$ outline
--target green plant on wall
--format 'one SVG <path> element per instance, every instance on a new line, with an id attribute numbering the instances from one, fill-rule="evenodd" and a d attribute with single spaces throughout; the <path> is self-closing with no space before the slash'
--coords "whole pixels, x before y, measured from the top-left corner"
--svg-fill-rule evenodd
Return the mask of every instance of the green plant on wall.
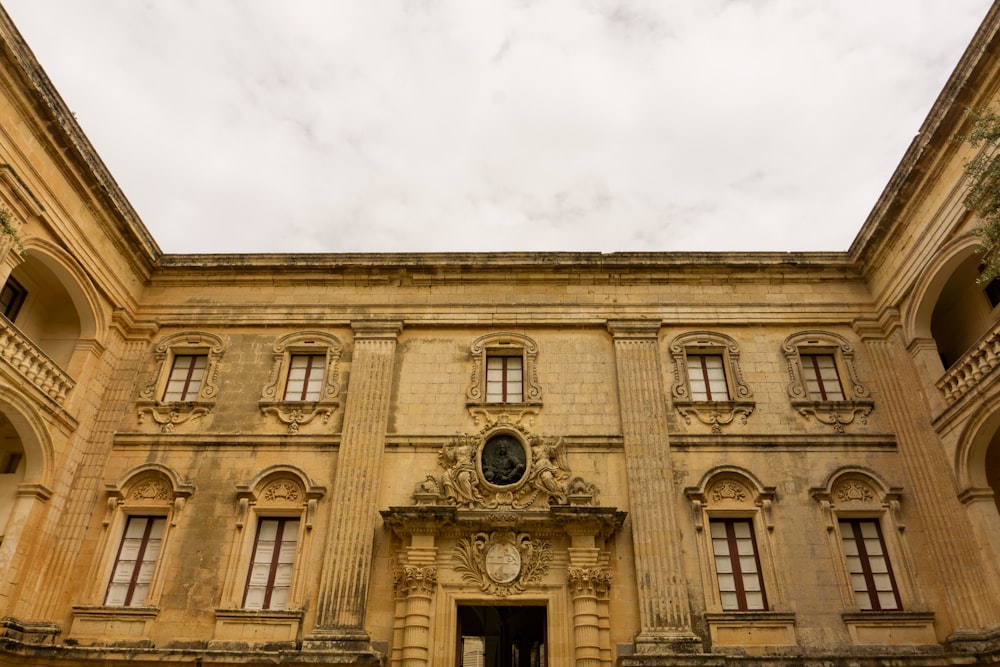
<path id="1" fill-rule="evenodd" d="M 13 224 L 13 217 L 10 211 L 5 208 L 0 208 L 0 235 L 6 236 L 13 240 L 19 252 L 23 254 L 24 247 L 16 229 Z"/>
<path id="2" fill-rule="evenodd" d="M 983 257 L 983 269 L 978 282 L 988 282 L 1000 275 L 1000 113 L 990 108 L 970 108 L 968 112 L 972 125 L 968 135 L 959 135 L 956 139 L 979 150 L 975 157 L 964 163 L 964 171 L 967 178 L 964 205 L 982 220 L 981 225 L 972 232 L 981 238 L 980 252 Z"/>

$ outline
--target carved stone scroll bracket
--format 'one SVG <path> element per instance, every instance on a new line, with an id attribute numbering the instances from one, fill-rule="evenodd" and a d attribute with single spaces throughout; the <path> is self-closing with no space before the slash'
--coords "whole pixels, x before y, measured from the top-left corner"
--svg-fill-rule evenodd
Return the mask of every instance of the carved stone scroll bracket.
<path id="1" fill-rule="evenodd" d="M 288 433 L 293 435 L 299 432 L 301 426 L 309 424 L 319 417 L 323 425 L 328 424 L 338 404 L 310 403 L 276 402 L 278 403 L 260 403 L 261 414 L 275 416 L 279 422 L 287 426 Z"/>
<path id="2" fill-rule="evenodd" d="M 739 416 L 741 425 L 746 425 L 750 416 L 754 411 L 756 403 L 746 402 L 718 401 L 720 402 L 689 402 L 681 403 L 675 402 L 675 407 L 688 425 L 692 423 L 691 416 L 696 417 L 701 423 L 710 426 L 713 434 L 720 434 L 725 426 L 729 425 Z"/>
<path id="3" fill-rule="evenodd" d="M 793 403 L 799 414 L 806 418 L 812 417 L 821 423 L 832 427 L 836 433 L 841 434 L 845 432 L 845 427 L 857 421 L 864 425 L 868 424 L 867 419 L 873 410 L 874 404 L 870 401 L 827 401 L 823 402 Z"/>
<path id="4" fill-rule="evenodd" d="M 184 403 L 174 403 L 166 405 L 154 404 L 138 404 L 137 421 L 139 425 L 145 424 L 145 417 L 147 413 L 157 425 L 161 433 L 171 433 L 176 426 L 202 418 L 212 413 L 214 404 L 202 404 L 194 402 L 186 402 Z"/>

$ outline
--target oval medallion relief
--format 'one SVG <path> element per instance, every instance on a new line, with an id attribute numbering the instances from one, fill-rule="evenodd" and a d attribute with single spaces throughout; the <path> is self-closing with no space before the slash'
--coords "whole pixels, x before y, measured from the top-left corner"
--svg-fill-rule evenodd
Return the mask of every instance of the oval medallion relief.
<path id="1" fill-rule="evenodd" d="M 496 486 L 507 486 L 519 482 L 525 474 L 527 460 L 524 447 L 518 439 L 512 436 L 502 434 L 491 437 L 483 447 L 481 455 L 481 464 L 483 476 L 487 482 Z"/>
<path id="2" fill-rule="evenodd" d="M 521 559 L 519 551 L 513 544 L 505 543 L 491 545 L 485 557 L 485 568 L 488 576 L 495 582 L 499 584 L 506 584 L 515 580 L 520 572 L 521 564 Z"/>

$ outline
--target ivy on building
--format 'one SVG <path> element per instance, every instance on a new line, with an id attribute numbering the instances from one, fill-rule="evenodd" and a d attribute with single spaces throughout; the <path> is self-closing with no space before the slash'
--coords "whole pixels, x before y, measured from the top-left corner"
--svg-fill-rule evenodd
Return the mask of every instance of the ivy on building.
<path id="1" fill-rule="evenodd" d="M 983 266 L 979 282 L 984 283 L 1000 276 L 1000 113 L 990 108 L 969 108 L 968 113 L 971 124 L 970 133 L 956 137 L 957 141 L 967 143 L 978 151 L 976 156 L 965 162 L 966 190 L 963 204 L 981 220 L 981 225 L 971 232 L 981 239 L 979 251 L 983 258 Z"/>

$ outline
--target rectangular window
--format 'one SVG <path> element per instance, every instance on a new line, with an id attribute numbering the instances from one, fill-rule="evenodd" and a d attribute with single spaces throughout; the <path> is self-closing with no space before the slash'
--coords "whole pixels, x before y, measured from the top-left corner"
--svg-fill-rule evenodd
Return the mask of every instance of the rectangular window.
<path id="1" fill-rule="evenodd" d="M 162 400 L 166 402 L 191 401 L 196 400 L 207 365 L 207 355 L 201 354 L 185 354 L 174 357 L 168 380 Z"/>
<path id="2" fill-rule="evenodd" d="M 139 516 L 130 516 L 119 547 L 107 592 L 105 606 L 127 606 L 134 607 L 143 606 L 147 597 L 155 566 L 160 550 L 166 522 L 165 517 Z"/>
<path id="3" fill-rule="evenodd" d="M 298 535 L 299 520 L 291 518 L 261 518 L 258 524 L 253 550 L 253 558 L 248 575 L 243 607 L 247 609 L 266 609 L 281 610 L 287 607 Z"/>
<path id="4" fill-rule="evenodd" d="M 878 521 L 874 519 L 840 519 L 839 524 L 849 573 L 857 605 L 862 610 L 900 610 L 902 606 Z"/>
<path id="5" fill-rule="evenodd" d="M 486 400 L 490 403 L 518 403 L 523 402 L 523 380 L 522 376 L 523 364 L 522 356 L 487 356 L 486 385 Z"/>
<path id="6" fill-rule="evenodd" d="M 842 401 L 846 400 L 840 381 L 835 359 L 832 354 L 801 354 L 803 377 L 809 398 L 816 401 Z"/>
<path id="7" fill-rule="evenodd" d="M 323 380 L 326 355 L 297 354 L 290 357 L 284 400 L 287 401 L 316 401 L 320 399 Z"/>
<path id="8" fill-rule="evenodd" d="M 13 322 L 15 319 L 27 295 L 27 290 L 13 278 L 9 278 L 0 291 L 0 310 L 7 319 Z"/>
<path id="9" fill-rule="evenodd" d="M 705 354 L 687 354 L 689 379 L 691 391 L 691 401 L 729 401 L 729 396 L 724 367 L 724 360 L 722 355 Z"/>
<path id="10" fill-rule="evenodd" d="M 723 610 L 734 611 L 765 610 L 767 606 L 752 523 L 751 519 L 710 520 L 710 527 L 715 565 Z"/>

